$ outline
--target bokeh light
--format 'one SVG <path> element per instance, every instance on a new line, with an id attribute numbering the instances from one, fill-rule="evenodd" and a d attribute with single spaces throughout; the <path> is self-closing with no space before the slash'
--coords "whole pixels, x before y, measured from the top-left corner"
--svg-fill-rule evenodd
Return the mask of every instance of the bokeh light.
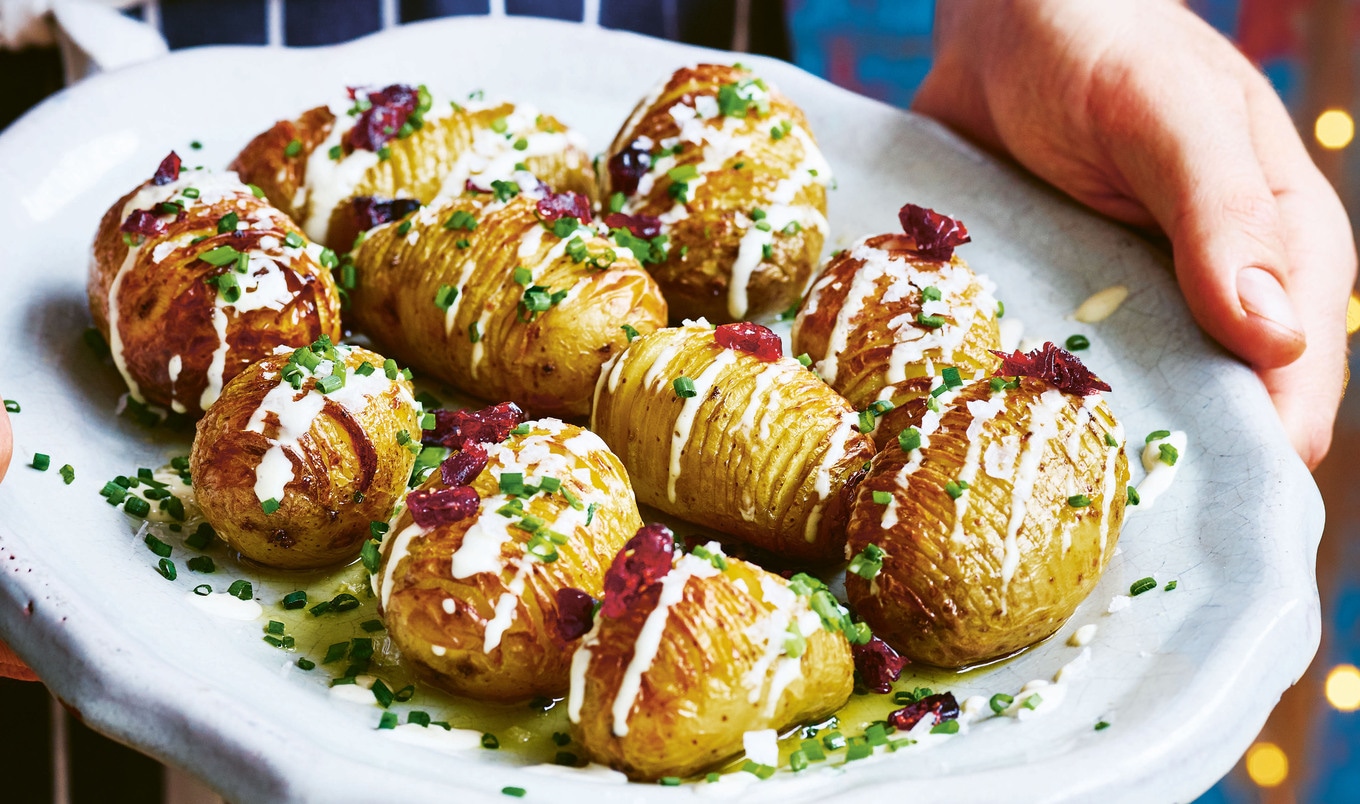
<path id="1" fill-rule="evenodd" d="M 1350 114 L 1343 110 L 1335 109 L 1329 109 L 1320 114 L 1315 123 L 1315 138 L 1325 149 L 1336 150 L 1344 148 L 1351 143 L 1355 134 L 1355 123 Z"/>
<path id="2" fill-rule="evenodd" d="M 1328 673 L 1325 684 L 1325 696 L 1329 703 L 1338 710 L 1348 712 L 1360 709 L 1360 668 L 1349 664 L 1344 664 L 1335 667 Z"/>
<path id="3" fill-rule="evenodd" d="M 1281 747 L 1269 742 L 1259 742 L 1252 745 L 1246 756 L 1246 766 L 1247 772 L 1252 781 L 1259 786 L 1269 788 L 1278 786 L 1288 778 L 1288 759 Z"/>

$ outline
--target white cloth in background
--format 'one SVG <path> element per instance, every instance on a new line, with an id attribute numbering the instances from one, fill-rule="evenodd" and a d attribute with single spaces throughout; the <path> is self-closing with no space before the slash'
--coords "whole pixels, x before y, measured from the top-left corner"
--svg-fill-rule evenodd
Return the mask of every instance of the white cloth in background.
<path id="1" fill-rule="evenodd" d="M 138 0 L 0 0 L 0 50 L 56 44 L 61 48 L 68 84 L 92 74 L 156 58 L 169 52 L 165 40 L 155 28 L 120 14 L 118 9 L 143 4 Z"/>

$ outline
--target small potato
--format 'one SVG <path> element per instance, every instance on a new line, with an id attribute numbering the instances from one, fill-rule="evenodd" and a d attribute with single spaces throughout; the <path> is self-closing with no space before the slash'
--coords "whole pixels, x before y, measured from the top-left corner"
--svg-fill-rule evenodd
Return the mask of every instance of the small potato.
<path id="1" fill-rule="evenodd" d="M 582 419 L 589 413 L 593 388 L 602 364 L 628 344 L 630 337 L 665 326 L 667 305 L 654 281 L 629 253 L 566 216 L 545 224 L 535 200 L 524 194 L 499 202 L 484 202 L 472 195 L 423 209 L 403 222 L 373 229 L 352 255 L 359 272 L 350 307 L 353 322 L 387 352 L 468 393 L 489 401 L 513 400 L 532 414 Z"/>
<path id="2" fill-rule="evenodd" d="M 570 657 L 576 641 L 565 642 L 556 630 L 557 590 L 571 587 L 599 597 L 607 564 L 642 522 L 624 468 L 601 440 L 586 430 L 549 418 L 523 424 L 504 442 L 481 445 L 486 451 L 485 467 L 467 483 L 481 500 L 475 515 L 426 528 L 416 522 L 409 508 L 398 516 L 383 545 L 382 561 L 375 583 L 387 632 L 422 679 L 446 690 L 482 700 L 517 701 L 539 696 L 560 696 L 567 692 Z M 438 471 L 413 495 L 450 488 Z"/>
<path id="3" fill-rule="evenodd" d="M 789 727 L 826 718 L 845 704 L 853 689 L 854 664 L 842 623 L 849 619 L 820 584 L 804 575 L 789 581 L 749 563 L 725 557 L 715 542 L 675 558 L 673 567 L 614 616 L 609 614 L 611 591 L 606 593 L 604 606 L 574 657 L 568 708 L 575 742 L 591 759 L 627 773 L 633 780 L 654 780 L 663 776 L 684 777 L 699 773 L 741 752 L 745 732 Z M 812 595 L 823 595 L 822 608 L 842 616 L 828 623 L 809 605 Z"/>
<path id="4" fill-rule="evenodd" d="M 1041 378 L 1019 377 L 1013 387 L 979 380 L 938 397 L 940 412 L 929 411 L 920 399 L 906 406 L 920 421 L 900 444 L 891 444 L 875 457 L 868 476 L 859 487 L 848 527 L 847 555 L 855 555 L 845 579 L 851 607 L 891 646 L 915 662 L 958 668 L 1002 658 L 1055 633 L 1094 587 L 1115 550 L 1124 513 L 1129 476 L 1122 429 L 1099 394 L 1084 396 L 1063 392 Z"/>
<path id="5" fill-rule="evenodd" d="M 601 177 L 606 200 L 621 192 L 621 204 L 610 204 L 624 215 L 653 217 L 670 243 L 663 260 L 649 267 L 665 292 L 673 321 L 702 317 L 719 322 L 768 317 L 796 303 L 813 274 L 827 233 L 825 188 L 832 174 L 811 134 L 803 112 L 779 92 L 743 68 L 702 64 L 677 70 L 634 110 L 606 154 L 608 171 Z"/>
<path id="6" fill-rule="evenodd" d="M 659 331 L 635 340 L 599 377 L 591 427 L 620 455 L 636 486 L 639 501 L 692 522 L 726 532 L 794 562 L 824 564 L 840 560 L 844 544 L 844 524 L 858 474 L 873 455 L 872 442 L 858 431 L 858 417 L 849 405 L 795 359 L 782 357 L 766 362 L 748 352 L 720 345 L 717 332 L 703 322 Z M 718 329 L 748 327 L 752 324 L 729 324 Z"/>
<path id="7" fill-rule="evenodd" d="M 199 423 L 190 458 L 193 488 L 204 516 L 222 538 L 246 558 L 272 568 L 301 569 L 330 566 L 356 558 L 373 521 L 386 521 L 405 491 L 420 445 L 420 417 L 410 382 L 397 371 L 384 372 L 384 358 L 363 348 L 336 345 L 324 340 L 291 354 L 274 355 L 254 364 L 232 381 Z"/>
<path id="8" fill-rule="evenodd" d="M 340 338 L 339 295 L 326 264 L 336 256 L 305 240 L 284 214 L 258 198 L 231 173 L 180 170 L 179 158 L 171 153 L 154 178 L 122 198 L 105 213 L 95 239 L 87 288 L 91 313 L 134 400 L 197 416 L 214 403 L 226 383 L 252 363 L 284 347 L 304 347 L 323 335 Z"/>
<path id="9" fill-rule="evenodd" d="M 310 236 L 337 249 L 348 250 L 359 232 L 392 217 L 374 217 L 373 202 L 408 201 L 405 210 L 445 197 L 460 196 L 470 178 L 489 187 L 492 180 L 508 179 L 519 164 L 555 189 L 576 191 L 593 198 L 596 192 L 594 174 L 583 138 L 554 118 L 525 105 L 477 99 L 455 102 L 434 96 L 422 86 L 393 85 L 384 88 L 352 89 L 349 97 L 303 113 L 297 120 L 280 122 L 251 141 L 232 164 L 244 180 L 260 187 L 268 198 L 300 223 Z"/>
<path id="10" fill-rule="evenodd" d="M 889 403 L 898 408 L 929 391 L 931 379 L 947 367 L 955 367 L 965 379 L 988 375 L 999 362 L 989 351 L 1001 349 L 991 282 L 974 274 L 962 258 L 932 259 L 907 248 L 902 235 L 880 235 L 864 239 L 833 257 L 814 285 L 798 313 L 792 329 L 792 351 L 810 355 L 814 370 L 858 410 L 868 410 L 876 403 Z M 889 442 L 906 423 L 900 413 L 883 404 L 873 436 L 880 447 Z"/>

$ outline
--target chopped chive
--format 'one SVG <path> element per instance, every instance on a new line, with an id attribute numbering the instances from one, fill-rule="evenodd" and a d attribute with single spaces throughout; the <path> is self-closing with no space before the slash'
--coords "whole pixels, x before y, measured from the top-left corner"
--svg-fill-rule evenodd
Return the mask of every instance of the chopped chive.
<path id="1" fill-rule="evenodd" d="M 805 352 L 797 356 L 798 362 L 806 368 L 811 368 L 813 362 L 809 355 Z"/>
<path id="2" fill-rule="evenodd" d="M 681 778 L 674 776 L 663 776 L 657 782 L 662 786 L 679 786 L 681 783 Z"/>
<path id="3" fill-rule="evenodd" d="M 1068 351 L 1077 351 L 1084 350 L 1090 347 L 1090 341 L 1086 336 L 1079 334 L 1075 334 L 1066 338 L 1065 345 Z"/>
<path id="4" fill-rule="evenodd" d="M 380 706 L 387 708 L 394 702 L 394 694 L 386 684 L 380 679 L 376 679 L 371 689 L 371 691 Z"/>
<path id="5" fill-rule="evenodd" d="M 918 312 L 916 318 L 917 322 L 923 326 L 932 329 L 936 329 L 942 327 L 946 322 L 944 317 L 932 315 L 928 316 Z"/>
<path id="6" fill-rule="evenodd" d="M 298 233 L 290 231 L 286 235 L 284 241 L 286 246 L 296 249 L 304 247 L 307 243 Z"/>
<path id="7" fill-rule="evenodd" d="M 752 774 L 763 780 L 767 780 L 774 775 L 776 768 L 758 763 L 748 759 L 744 763 L 741 770 Z"/>
<path id="8" fill-rule="evenodd" d="M 190 557 L 186 563 L 187 568 L 192 571 L 207 574 L 215 573 L 215 563 L 211 557 L 203 555 Z"/>
<path id="9" fill-rule="evenodd" d="M 864 550 L 854 556 L 847 567 L 847 572 L 858 576 L 866 580 L 873 580 L 882 569 L 883 560 L 887 554 L 875 544 L 871 543 L 865 546 Z M 878 494 L 883 493 L 891 501 L 891 494 L 884 492 L 875 492 L 875 503 L 879 502 Z"/>
<path id="10" fill-rule="evenodd" d="M 625 334 L 629 343 L 630 343 L 639 336 L 639 332 L 632 326 L 628 324 L 623 324 L 621 327 Z"/>
<path id="11" fill-rule="evenodd" d="M 873 752 L 873 748 L 867 741 L 862 738 L 850 738 L 847 746 L 846 757 L 846 762 L 855 761 L 871 756 Z"/>
<path id="12" fill-rule="evenodd" d="M 322 663 L 327 664 L 342 660 L 348 655 L 349 642 L 340 642 L 329 645 Z"/>
<path id="13" fill-rule="evenodd" d="M 900 448 L 905 452 L 910 452 L 920 448 L 921 444 L 921 433 L 916 427 L 908 427 L 900 432 L 898 438 Z"/>
<path id="14" fill-rule="evenodd" d="M 165 579 L 172 581 L 176 580 L 177 576 L 177 572 L 175 564 L 169 558 L 161 558 L 158 563 L 157 570 Z"/>
<path id="15" fill-rule="evenodd" d="M 1104 437 L 1105 442 L 1107 446 L 1114 447 L 1118 447 L 1119 443 L 1112 433 L 1107 432 Z"/>
<path id="16" fill-rule="evenodd" d="M 990 698 L 989 705 L 993 712 L 999 714 L 1003 713 L 1014 701 L 1013 696 L 1003 693 L 997 693 Z"/>
<path id="17" fill-rule="evenodd" d="M 922 289 L 922 300 L 937 301 L 942 300 L 942 294 L 938 287 L 932 286 L 928 286 Z"/>
<path id="18" fill-rule="evenodd" d="M 971 487 L 966 481 L 958 480 L 956 481 L 948 481 L 945 485 L 945 491 L 952 499 L 957 500 L 963 493 Z"/>
<path id="19" fill-rule="evenodd" d="M 277 635 L 283 635 L 285 632 L 285 625 L 283 622 L 275 620 L 271 620 L 266 623 L 265 629 L 266 633 Z"/>
<path id="20" fill-rule="evenodd" d="M 372 575 L 377 574 L 379 567 L 381 558 L 377 542 L 370 539 L 365 541 L 360 552 L 361 561 L 365 569 Z"/>
<path id="21" fill-rule="evenodd" d="M 930 733 L 935 734 L 957 734 L 960 728 L 957 720 L 952 719 L 940 722 L 931 728 Z"/>
<path id="22" fill-rule="evenodd" d="M 1079 494 L 1068 497 L 1067 502 L 1070 507 L 1075 508 L 1080 508 L 1089 507 L 1092 502 L 1088 496 Z"/>
<path id="23" fill-rule="evenodd" d="M 202 596 L 206 596 L 212 594 L 212 587 L 208 584 L 201 584 L 194 587 L 193 592 L 195 595 Z"/>
<path id="24" fill-rule="evenodd" d="M 139 497 L 133 496 L 129 496 L 124 504 L 124 511 L 136 517 L 145 518 L 150 512 L 150 504 Z"/>
<path id="25" fill-rule="evenodd" d="M 800 750 L 810 761 L 821 761 L 825 760 L 825 754 L 819 741 L 810 738 L 801 740 Z"/>
<path id="26" fill-rule="evenodd" d="M 255 197 L 261 199 L 265 198 L 265 194 L 262 189 L 257 186 L 253 184 L 248 184 L 246 185 Z"/>
<path id="27" fill-rule="evenodd" d="M 428 727 L 431 722 L 431 718 L 429 714 L 421 710 L 411 710 L 408 714 L 408 723 Z"/>
<path id="28" fill-rule="evenodd" d="M 341 145 L 335 145 L 328 150 L 328 155 L 331 160 L 338 161 L 343 157 L 343 150 Z"/>
<path id="29" fill-rule="evenodd" d="M 838 731 L 832 731 L 821 738 L 822 745 L 828 750 L 838 750 L 846 746 L 846 741 L 843 735 Z"/>
<path id="30" fill-rule="evenodd" d="M 1149 576 L 1138 580 L 1133 583 L 1130 588 L 1130 596 L 1136 596 L 1156 588 L 1158 585 L 1155 579 Z"/>
<path id="31" fill-rule="evenodd" d="M 1152 441 L 1167 438 L 1171 435 L 1170 430 L 1157 430 L 1148 434 L 1145 440 L 1145 443 L 1151 443 Z"/>
<path id="32" fill-rule="evenodd" d="M 1140 502 L 1140 495 L 1134 486 L 1130 485 L 1126 487 L 1127 497 L 1127 504 L 1132 505 L 1138 505 Z"/>
<path id="33" fill-rule="evenodd" d="M 158 556 L 163 557 L 168 557 L 172 554 L 172 549 L 170 545 L 162 541 L 152 534 L 148 533 L 144 538 L 144 542 L 151 551 Z"/>
<path id="34" fill-rule="evenodd" d="M 189 537 L 185 540 L 186 545 L 197 550 L 204 550 L 212 541 L 217 535 L 209 523 L 204 522 L 199 525 L 194 534 Z"/>
<path id="35" fill-rule="evenodd" d="M 285 595 L 282 599 L 282 605 L 285 610 L 294 610 L 304 608 L 307 602 L 307 593 L 303 590 L 298 590 Z"/>
<path id="36" fill-rule="evenodd" d="M 874 503 L 881 505 L 887 505 L 892 501 L 893 496 L 890 492 L 884 491 L 873 491 L 872 496 Z"/>
<path id="37" fill-rule="evenodd" d="M 50 456 L 42 453 L 35 453 L 31 465 L 35 469 L 39 471 L 46 471 L 50 466 Z"/>
<path id="38" fill-rule="evenodd" d="M 489 732 L 483 734 L 481 738 L 481 744 L 484 748 L 494 750 L 500 747 L 499 741 L 495 735 Z"/>
<path id="39" fill-rule="evenodd" d="M 1164 587 L 1164 591 L 1171 591 L 1176 589 L 1178 585 L 1178 581 L 1173 579 L 1167 583 Z"/>
<path id="40" fill-rule="evenodd" d="M 21 412 L 21 408 L 20 403 L 15 400 L 7 399 L 4 402 L 4 408 L 7 413 L 17 413 Z"/>
<path id="41" fill-rule="evenodd" d="M 468 336 L 471 343 L 476 344 L 481 340 L 481 331 L 479 322 L 472 322 L 468 328 Z"/>
<path id="42" fill-rule="evenodd" d="M 1179 458 L 1179 454 L 1177 448 L 1169 443 L 1163 443 L 1159 445 L 1159 459 L 1165 464 L 1169 466 L 1174 466 Z"/>
<path id="43" fill-rule="evenodd" d="M 291 158 L 298 156 L 302 149 L 302 144 L 299 139 L 293 138 L 286 146 L 284 150 L 285 156 Z"/>
<path id="44" fill-rule="evenodd" d="M 693 382 L 690 378 L 682 375 L 673 381 L 673 387 L 677 397 L 686 399 L 695 397 L 697 392 Z"/>
<path id="45" fill-rule="evenodd" d="M 501 789 L 501 793 L 505 795 L 518 798 L 522 798 L 526 795 L 526 791 L 524 788 L 513 786 L 506 786 Z"/>
<path id="46" fill-rule="evenodd" d="M 363 631 L 371 633 L 383 630 L 384 628 L 383 623 L 377 619 L 372 619 L 360 623 L 360 626 Z"/>
<path id="47" fill-rule="evenodd" d="M 310 671 L 316 667 L 316 663 L 313 661 L 305 657 L 301 657 L 296 661 L 296 666 L 305 671 Z"/>
<path id="48" fill-rule="evenodd" d="M 280 502 L 274 498 L 270 498 L 261 502 L 261 510 L 267 515 L 271 515 L 276 512 L 277 512 L 280 507 Z"/>
<path id="49" fill-rule="evenodd" d="M 1022 707 L 1027 709 L 1034 710 L 1044 701 L 1039 693 L 1034 693 L 1025 698 L 1021 703 Z"/>
<path id="50" fill-rule="evenodd" d="M 250 581 L 237 579 L 229 587 L 227 593 L 241 600 L 249 600 L 253 599 L 253 587 Z"/>
<path id="51" fill-rule="evenodd" d="M 1111 724 L 1103 720 L 1100 720 L 1095 724 L 1094 729 L 1096 731 L 1101 731 L 1108 728 Z"/>
<path id="52" fill-rule="evenodd" d="M 378 728 L 383 730 L 394 729 L 398 724 L 399 720 L 398 715 L 394 712 L 383 712 L 379 722 Z"/>
<path id="53" fill-rule="evenodd" d="M 962 379 L 959 370 L 955 367 L 950 366 L 943 369 L 941 373 L 941 377 L 943 381 L 943 386 L 952 389 L 962 386 Z"/>

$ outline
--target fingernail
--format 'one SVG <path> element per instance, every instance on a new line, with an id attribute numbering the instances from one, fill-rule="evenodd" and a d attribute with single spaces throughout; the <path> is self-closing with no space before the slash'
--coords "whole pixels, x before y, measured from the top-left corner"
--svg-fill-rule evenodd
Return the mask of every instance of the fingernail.
<path id="1" fill-rule="evenodd" d="M 1237 285 L 1241 305 L 1247 313 L 1269 321 L 1281 328 L 1292 332 L 1302 339 L 1305 335 L 1293 305 L 1283 287 L 1273 274 L 1259 267 L 1250 266 L 1239 270 Z"/>

